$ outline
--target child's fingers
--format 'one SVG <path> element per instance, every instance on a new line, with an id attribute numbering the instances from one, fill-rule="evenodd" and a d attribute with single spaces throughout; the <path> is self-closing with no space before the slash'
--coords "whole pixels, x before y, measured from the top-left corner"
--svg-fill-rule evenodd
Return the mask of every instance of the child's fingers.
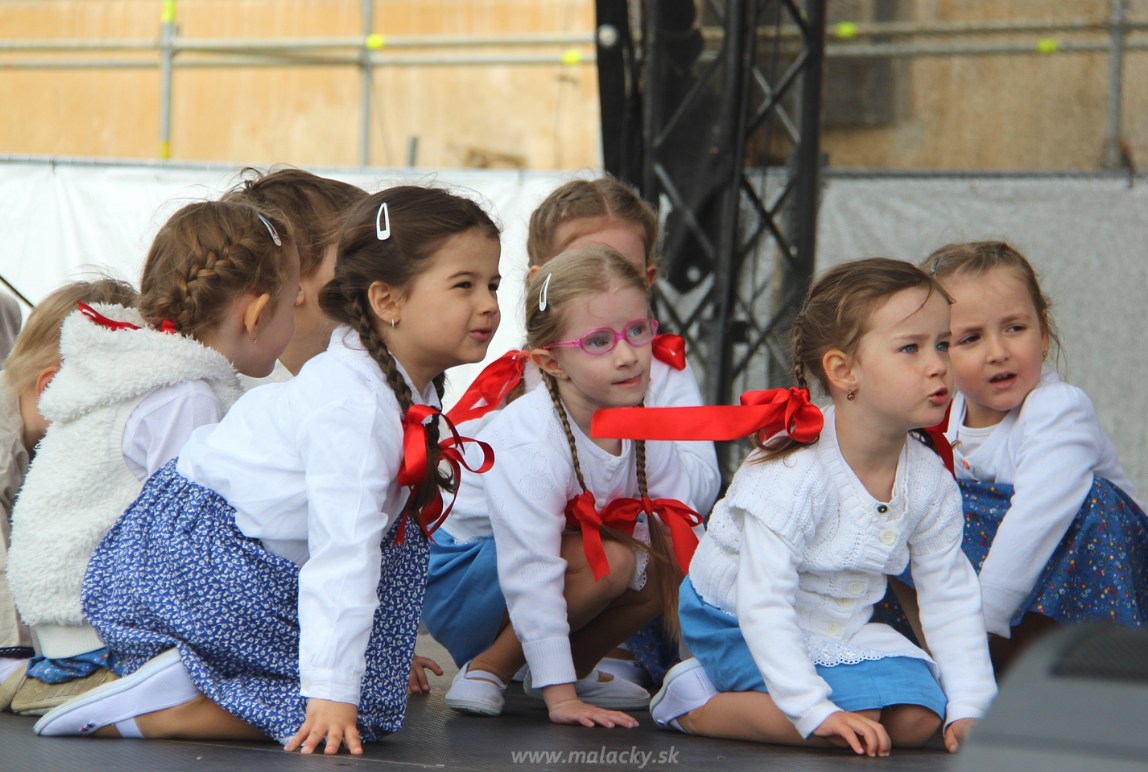
<path id="1" fill-rule="evenodd" d="M 843 738 L 854 752 L 859 755 L 865 755 L 865 751 L 856 733 L 852 727 L 846 724 L 841 727 L 839 736 Z"/>
<path id="2" fill-rule="evenodd" d="M 444 675 L 444 670 L 434 661 L 428 658 L 426 660 L 426 667 L 427 667 L 438 676 Z"/>
<path id="3" fill-rule="evenodd" d="M 304 740 L 310 731 L 310 727 L 309 723 L 305 722 L 298 732 L 292 737 L 290 741 L 286 744 L 284 749 L 289 752 L 292 752 L 296 750 Z"/>
<path id="4" fill-rule="evenodd" d="M 347 728 L 344 739 L 344 743 L 350 752 L 355 755 L 361 755 L 363 752 L 360 736 L 356 726 L 352 726 Z"/>
<path id="5" fill-rule="evenodd" d="M 955 753 L 959 747 L 959 742 L 952 724 L 944 733 L 944 741 L 946 749 L 951 753 Z"/>
<path id="6" fill-rule="evenodd" d="M 311 754 L 323 740 L 326 733 L 325 727 L 317 726 L 312 729 L 302 746 L 301 752 L 305 754 Z"/>
<path id="7" fill-rule="evenodd" d="M 330 755 L 337 754 L 342 740 L 342 728 L 337 725 L 332 725 L 327 732 L 326 739 L 325 754 Z"/>

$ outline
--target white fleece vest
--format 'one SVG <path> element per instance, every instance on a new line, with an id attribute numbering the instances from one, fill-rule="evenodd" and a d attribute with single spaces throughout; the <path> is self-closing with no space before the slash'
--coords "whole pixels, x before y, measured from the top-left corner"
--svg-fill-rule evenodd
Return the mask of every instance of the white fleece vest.
<path id="1" fill-rule="evenodd" d="M 127 466 L 122 454 L 123 429 L 134 408 L 157 388 L 195 380 L 205 380 L 226 412 L 242 393 L 234 368 L 223 355 L 188 337 L 149 330 L 136 310 L 101 304 L 93 307 L 106 317 L 140 326 L 137 330 L 113 330 L 98 325 L 77 312 L 67 318 L 61 332 L 62 367 L 40 399 L 40 412 L 52 423 L 37 450 L 15 506 L 8 564 L 8 581 L 22 619 L 36 632 L 42 654 L 52 658 L 69 657 L 103 647 L 94 631 L 82 618 L 80 601 L 83 578 L 90 557 L 109 528 L 141 492 L 142 486 Z"/>

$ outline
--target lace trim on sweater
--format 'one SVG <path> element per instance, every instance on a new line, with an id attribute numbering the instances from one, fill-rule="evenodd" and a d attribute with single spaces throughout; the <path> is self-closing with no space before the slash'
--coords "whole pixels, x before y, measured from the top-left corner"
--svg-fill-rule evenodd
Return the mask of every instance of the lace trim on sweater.
<path id="1" fill-rule="evenodd" d="M 858 664 L 865 661 L 871 661 L 900 656 L 925 660 L 935 678 L 940 678 L 940 672 L 934 661 L 925 652 L 906 641 L 905 645 L 890 651 L 880 651 L 842 641 L 825 638 L 807 630 L 803 630 L 806 645 L 810 660 L 816 665 L 827 667 Z"/>

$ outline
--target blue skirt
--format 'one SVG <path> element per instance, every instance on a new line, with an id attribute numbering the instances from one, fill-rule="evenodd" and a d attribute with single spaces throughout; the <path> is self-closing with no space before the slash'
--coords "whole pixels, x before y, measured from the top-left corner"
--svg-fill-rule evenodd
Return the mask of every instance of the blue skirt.
<path id="1" fill-rule="evenodd" d="M 490 647 L 496 639 L 507 607 L 498 578 L 495 539 L 489 538 L 459 544 L 452 536 L 441 529 L 434 534 L 434 542 L 430 547 L 429 567 L 422 620 L 433 637 L 448 650 L 459 668 Z"/>
<path id="2" fill-rule="evenodd" d="M 300 694 L 299 668 L 298 565 L 265 550 L 259 540 L 245 537 L 234 524 L 235 511 L 221 496 L 178 475 L 175 459 L 149 478 L 141 493 L 104 538 L 89 562 L 83 589 L 83 614 L 116 656 L 119 675 L 130 674 L 159 653 L 176 646 L 195 686 L 222 708 L 285 744 L 304 723 L 307 699 Z M 428 542 L 417 528 L 407 528 L 403 545 L 392 544 L 398 520 L 383 541 L 379 600 L 366 653 L 366 670 L 361 681 L 358 728 L 364 741 L 376 740 L 401 728 L 405 712 L 411 666 L 426 578 Z"/>
<path id="3" fill-rule="evenodd" d="M 670 638 L 664 626 L 664 618 L 659 616 L 641 629 L 625 642 L 636 662 L 643 667 L 650 676 L 655 686 L 660 686 L 667 671 L 681 661 L 679 644 Z"/>
<path id="4" fill-rule="evenodd" d="M 882 708 L 899 704 L 921 705 L 944 718 L 947 698 L 924 660 L 910 657 L 895 656 L 852 664 L 842 664 L 830 667 L 815 665 L 816 672 L 831 688 L 830 699 L 843 710 L 850 712 Z M 707 675 L 719 692 L 769 692 L 735 617 L 701 600 L 688 576 L 681 586 L 679 609 L 683 637 L 693 654 L 702 664 Z"/>
<path id="5" fill-rule="evenodd" d="M 1083 504 L 1039 578 L 1031 594 L 1017 610 L 1010 624 L 1016 626 L 1027 612 L 1040 613 L 1062 623 L 1109 622 L 1134 627 L 1143 627 L 1148 610 L 1148 517 L 1117 485 L 1097 476 Z M 1011 506 L 1013 486 L 960 480 L 965 522 L 963 549 L 975 569 L 980 572 L 1001 523 Z M 909 626 L 891 590 L 874 614 L 903 632 Z M 912 587 L 910 570 L 898 577 Z"/>

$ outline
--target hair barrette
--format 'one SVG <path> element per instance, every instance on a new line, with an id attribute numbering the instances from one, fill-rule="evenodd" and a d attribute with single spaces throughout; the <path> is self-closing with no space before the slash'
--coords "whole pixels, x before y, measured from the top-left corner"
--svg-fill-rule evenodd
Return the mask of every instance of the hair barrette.
<path id="1" fill-rule="evenodd" d="M 540 292 L 539 303 L 539 311 L 546 311 L 548 304 L 548 288 L 553 274 L 549 274 L 545 280 Z"/>
<path id="2" fill-rule="evenodd" d="M 266 227 L 275 245 L 281 247 L 282 243 L 279 235 L 268 219 L 261 214 L 257 214 L 258 218 Z"/>
<path id="3" fill-rule="evenodd" d="M 934 258 L 930 274 L 931 275 L 935 276 L 937 271 L 940 259 L 940 255 Z"/>
<path id="4" fill-rule="evenodd" d="M 378 240 L 382 241 L 388 239 L 391 234 L 388 205 L 385 202 L 381 204 L 376 217 L 376 235 Z"/>

